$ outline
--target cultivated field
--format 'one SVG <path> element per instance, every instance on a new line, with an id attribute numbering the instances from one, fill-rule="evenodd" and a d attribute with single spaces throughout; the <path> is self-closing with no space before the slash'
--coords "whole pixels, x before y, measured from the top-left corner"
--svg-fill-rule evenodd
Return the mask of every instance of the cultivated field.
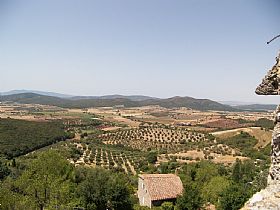
<path id="1" fill-rule="evenodd" d="M 239 135 L 241 131 L 247 133 L 257 139 L 254 149 L 258 150 L 266 147 L 271 142 L 271 131 L 266 128 L 254 127 L 256 121 L 260 119 L 272 119 L 272 113 L 268 112 L 234 112 L 200 111 L 183 108 L 174 108 L 170 109 L 157 106 L 150 106 L 130 108 L 118 107 L 108 107 L 81 109 L 63 109 L 58 107 L 39 105 L 0 104 L 0 118 L 7 118 L 22 119 L 30 121 L 62 121 L 67 131 L 75 133 L 75 138 L 65 146 L 71 154 L 68 158 L 74 165 L 84 165 L 88 167 L 92 167 L 101 166 L 107 169 L 117 170 L 132 174 L 136 174 L 148 167 L 146 156 L 151 151 L 156 151 L 157 155 L 157 164 L 174 161 L 178 163 L 195 162 L 202 160 L 209 160 L 216 163 L 231 164 L 238 158 L 242 160 L 249 158 L 243 154 L 241 147 L 237 148 L 227 145 L 226 139 Z"/>
<path id="2" fill-rule="evenodd" d="M 100 139 L 106 144 L 119 145 L 119 144 L 136 149 L 143 150 L 154 149 L 159 150 L 163 149 L 169 151 L 175 151 L 182 150 L 185 144 L 190 143 L 196 143 L 203 142 L 208 140 L 205 134 L 200 133 L 186 130 L 182 129 L 175 129 L 158 127 L 154 127 L 148 126 L 150 127 L 145 127 L 141 128 L 124 130 L 113 132 L 106 133 L 99 136 Z"/>

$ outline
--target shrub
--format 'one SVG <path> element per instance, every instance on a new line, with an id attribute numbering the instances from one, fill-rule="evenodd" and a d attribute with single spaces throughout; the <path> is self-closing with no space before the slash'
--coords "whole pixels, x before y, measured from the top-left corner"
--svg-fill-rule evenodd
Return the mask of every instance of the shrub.
<path id="1" fill-rule="evenodd" d="M 174 206 L 172 202 L 164 202 L 161 206 L 162 210 L 174 210 Z"/>

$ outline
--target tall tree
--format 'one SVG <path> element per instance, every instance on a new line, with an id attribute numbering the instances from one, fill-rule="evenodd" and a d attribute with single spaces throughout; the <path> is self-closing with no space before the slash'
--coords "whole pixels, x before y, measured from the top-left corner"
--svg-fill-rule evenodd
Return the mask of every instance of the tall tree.
<path id="1" fill-rule="evenodd" d="M 185 186 L 184 190 L 183 195 L 178 198 L 177 201 L 176 208 L 177 206 L 178 210 L 195 210 L 200 209 L 203 205 L 203 200 L 200 192 L 198 186 L 189 184 Z"/>
<path id="2" fill-rule="evenodd" d="M 96 168 L 98 169 L 91 169 L 85 181 L 81 184 L 79 189 L 79 193 L 82 198 L 83 204 L 85 207 L 100 210 L 113 209 L 124 210 L 128 210 L 132 209 L 132 204 L 131 202 L 129 189 L 126 182 L 122 176 L 118 174 L 110 174 L 110 172 L 103 169 Z"/>
<path id="3" fill-rule="evenodd" d="M 71 201 L 76 200 L 72 198 L 70 176 L 73 169 L 71 165 L 62 157 L 55 151 L 49 149 L 49 151 L 42 153 L 38 158 L 32 162 L 27 170 L 17 179 L 15 183 L 15 187 L 21 192 L 28 197 L 33 199 L 39 209 L 43 209 L 46 207 L 55 207 L 67 205 L 70 205 Z"/>
<path id="4" fill-rule="evenodd" d="M 250 190 L 243 185 L 234 183 L 234 184 L 231 185 L 221 193 L 221 197 L 218 209 L 223 210 L 237 210 L 241 208 L 251 195 L 250 192 Z"/>
<path id="5" fill-rule="evenodd" d="M 214 177 L 207 183 L 203 186 L 202 191 L 202 195 L 205 201 L 209 202 L 216 205 L 217 206 L 220 196 L 221 193 L 230 185 L 230 181 L 225 177 L 219 176 L 215 176 L 217 177 Z"/>

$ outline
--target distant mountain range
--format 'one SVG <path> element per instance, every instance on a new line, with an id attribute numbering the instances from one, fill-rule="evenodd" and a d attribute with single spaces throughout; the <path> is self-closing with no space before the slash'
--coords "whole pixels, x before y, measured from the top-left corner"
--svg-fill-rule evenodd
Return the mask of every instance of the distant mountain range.
<path id="1" fill-rule="evenodd" d="M 70 97 L 66 98 L 60 97 L 56 97 L 47 95 L 43 95 L 35 93 L 21 93 L 17 94 L 7 95 L 2 94 L 0 97 L 1 102 L 7 101 L 19 103 L 31 104 L 35 104 L 50 105 L 57 106 L 65 108 L 78 108 L 101 107 L 107 107 L 118 106 L 133 107 L 153 105 L 158 105 L 162 107 L 171 108 L 184 107 L 199 110 L 206 110 L 229 111 L 235 111 L 236 109 L 230 106 L 221 104 L 217 102 L 206 99 L 197 99 L 189 97 L 180 97 L 178 96 L 166 99 L 161 99 L 144 96 L 123 96 L 119 95 L 96 97 Z"/>
<path id="2" fill-rule="evenodd" d="M 90 99 L 116 99 L 120 98 L 127 99 L 134 101 L 141 101 L 149 99 L 156 99 L 158 98 L 148 96 L 138 95 L 133 95 L 129 96 L 119 95 L 115 94 L 115 95 L 94 96 L 77 96 L 65 94 L 61 94 L 59 93 L 42 91 L 30 90 L 11 90 L 13 91 L 4 92 L 0 92 L 0 96 L 4 96 L 11 95 L 27 93 L 33 93 L 46 96 L 50 96 L 54 97 L 71 99 L 71 100 Z"/>
<path id="3" fill-rule="evenodd" d="M 231 101 L 220 101 L 218 102 L 227 105 L 229 105 L 235 108 L 243 110 L 254 111 L 274 111 L 276 109 L 277 105 L 275 104 L 258 104 L 254 102 L 249 102 Z"/>
<path id="4" fill-rule="evenodd" d="M 51 92 L 42 91 L 30 90 L 11 90 L 13 91 L 4 92 L 0 92 L 0 96 L 12 95 L 16 94 L 29 93 L 35 93 L 41 95 L 57 97 L 64 98 L 70 98 L 74 96 L 71 95 L 63 94 Z"/>
<path id="5" fill-rule="evenodd" d="M 207 99 L 198 99 L 190 97 L 182 97 L 178 96 L 170 98 L 164 99 L 157 98 L 148 96 L 138 95 L 133 95 L 129 96 L 119 95 L 91 96 L 76 96 L 70 95 L 51 92 L 38 91 L 28 90 L 12 90 L 14 91 L 4 92 L 0 93 L 0 101 L 2 102 L 7 101 L 19 103 L 34 104 L 50 105 L 57 106 L 65 108 L 78 108 L 101 107 L 123 106 L 128 107 L 136 107 L 141 106 L 156 105 L 167 108 L 173 108 L 184 107 L 199 110 L 231 111 L 245 110 L 252 111 L 262 111 L 275 110 L 277 105 L 269 104 L 247 104 L 240 102 L 237 103 L 240 105 L 227 105 L 230 104 L 234 104 L 233 102 L 221 103 Z"/>
<path id="6" fill-rule="evenodd" d="M 97 96 L 76 96 L 69 98 L 73 100 L 90 99 L 120 99 L 118 98 L 127 99 L 133 101 L 142 101 L 150 99 L 159 99 L 157 98 L 147 96 L 139 95 L 131 95 L 129 96 L 119 95 L 115 94 L 117 95 L 113 95 Z"/>
<path id="7" fill-rule="evenodd" d="M 276 109 L 277 105 L 275 104 L 248 104 L 250 105 L 246 105 L 232 106 L 235 108 L 244 110 L 253 111 L 274 111 Z"/>
<path id="8" fill-rule="evenodd" d="M 245 105 L 258 104 L 255 102 L 250 102 L 236 101 L 216 101 L 222 104 L 233 106 Z"/>

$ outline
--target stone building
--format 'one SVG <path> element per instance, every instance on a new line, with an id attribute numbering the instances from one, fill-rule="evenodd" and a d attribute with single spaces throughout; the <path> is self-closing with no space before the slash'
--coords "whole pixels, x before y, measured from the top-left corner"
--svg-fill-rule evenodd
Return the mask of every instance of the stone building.
<path id="1" fill-rule="evenodd" d="M 138 186 L 138 190 L 137 195 L 138 193 L 139 202 L 141 206 L 147 206 L 151 208 L 153 206 L 159 206 L 164 202 L 166 201 L 175 202 L 177 197 L 182 194 L 183 190 L 183 185 L 180 178 L 176 175 L 172 174 L 141 174 L 140 176 L 139 174 Z"/>

